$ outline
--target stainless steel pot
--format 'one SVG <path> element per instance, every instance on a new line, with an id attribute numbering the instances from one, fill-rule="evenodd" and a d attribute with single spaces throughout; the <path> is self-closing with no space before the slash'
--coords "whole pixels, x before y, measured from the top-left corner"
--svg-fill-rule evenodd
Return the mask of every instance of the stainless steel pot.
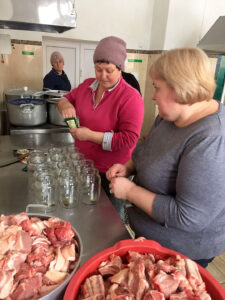
<path id="1" fill-rule="evenodd" d="M 18 98 L 20 99 L 12 99 L 8 100 L 6 104 L 7 104 L 8 116 L 10 124 L 18 126 L 35 126 L 43 124 L 47 122 L 47 110 L 46 101 L 43 99 Z"/>
<path id="2" fill-rule="evenodd" d="M 67 125 L 64 121 L 63 117 L 62 116 L 59 112 L 57 107 L 57 103 L 60 98 L 50 98 L 46 100 L 48 104 L 48 109 L 47 107 L 48 113 L 49 122 L 51 123 L 51 124 L 63 126 L 67 126 Z"/>

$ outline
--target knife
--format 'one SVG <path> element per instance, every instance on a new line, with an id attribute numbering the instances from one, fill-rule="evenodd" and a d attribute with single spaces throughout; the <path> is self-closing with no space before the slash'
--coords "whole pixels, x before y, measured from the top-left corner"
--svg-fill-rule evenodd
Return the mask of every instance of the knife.
<path id="1" fill-rule="evenodd" d="M 25 158 L 25 157 L 29 156 L 29 153 L 27 153 L 20 155 L 21 156 L 11 158 L 5 161 L 3 161 L 1 162 L 0 160 L 0 167 L 4 167 L 15 163 L 18 162 L 19 162 Z"/>

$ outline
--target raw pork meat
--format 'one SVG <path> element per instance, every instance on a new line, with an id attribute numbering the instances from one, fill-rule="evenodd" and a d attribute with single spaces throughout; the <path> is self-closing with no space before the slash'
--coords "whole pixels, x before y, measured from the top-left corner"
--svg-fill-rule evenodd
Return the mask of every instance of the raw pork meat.
<path id="1" fill-rule="evenodd" d="M 163 300 L 167 299 L 174 300 L 210 300 L 211 298 L 205 288 L 205 284 L 202 279 L 196 263 L 188 258 L 182 258 L 178 255 L 174 256 L 169 256 L 166 260 L 149 253 L 144 254 L 133 251 L 128 251 L 126 255 L 122 257 L 113 254 L 105 261 L 101 262 L 95 275 L 87 277 L 81 286 L 79 296 L 79 300 L 89 300 L 93 299 L 106 300 Z"/>
<path id="2" fill-rule="evenodd" d="M 78 259 L 80 250 L 76 239 L 76 234 L 72 228 L 71 224 L 56 218 L 50 218 L 44 221 L 37 217 L 30 217 L 25 213 L 9 216 L 1 215 L 0 220 L 0 299 L 11 300 L 21 300 L 38 299 L 49 293 L 63 282 L 67 278 L 74 268 Z"/>

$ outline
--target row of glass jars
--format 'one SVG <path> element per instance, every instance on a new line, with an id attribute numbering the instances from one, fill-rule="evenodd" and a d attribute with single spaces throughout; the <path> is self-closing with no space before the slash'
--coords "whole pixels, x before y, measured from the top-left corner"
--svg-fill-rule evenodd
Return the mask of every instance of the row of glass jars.
<path id="1" fill-rule="evenodd" d="M 98 170 L 94 166 L 93 160 L 85 159 L 84 155 L 80 152 L 78 148 L 71 145 L 72 146 L 58 147 L 50 147 L 46 152 L 39 150 L 34 150 L 29 156 L 27 161 L 28 179 L 29 206 L 45 207 L 47 212 L 53 211 L 58 203 L 66 208 L 73 208 L 81 201 L 87 204 L 94 204 L 99 200 L 101 188 L 101 178 Z"/>

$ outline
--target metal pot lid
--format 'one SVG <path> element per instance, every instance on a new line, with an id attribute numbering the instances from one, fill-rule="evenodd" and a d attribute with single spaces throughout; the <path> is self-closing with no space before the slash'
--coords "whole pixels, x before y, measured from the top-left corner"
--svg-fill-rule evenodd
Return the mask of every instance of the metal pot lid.
<path id="1" fill-rule="evenodd" d="M 60 98 L 48 98 L 47 97 L 46 102 L 50 103 L 57 104 L 58 100 L 62 99 Z"/>
<path id="2" fill-rule="evenodd" d="M 9 88 L 5 93 L 5 95 L 18 96 L 26 96 L 24 95 L 39 97 L 43 96 L 44 93 L 45 92 L 36 90 L 32 89 L 27 88 L 29 87 L 24 87 L 22 88 Z"/>
<path id="3" fill-rule="evenodd" d="M 62 96 L 68 93 L 68 91 L 58 90 L 48 90 L 44 92 L 46 96 L 47 95 L 50 97 L 54 97 L 59 98 L 64 97 Z"/>

